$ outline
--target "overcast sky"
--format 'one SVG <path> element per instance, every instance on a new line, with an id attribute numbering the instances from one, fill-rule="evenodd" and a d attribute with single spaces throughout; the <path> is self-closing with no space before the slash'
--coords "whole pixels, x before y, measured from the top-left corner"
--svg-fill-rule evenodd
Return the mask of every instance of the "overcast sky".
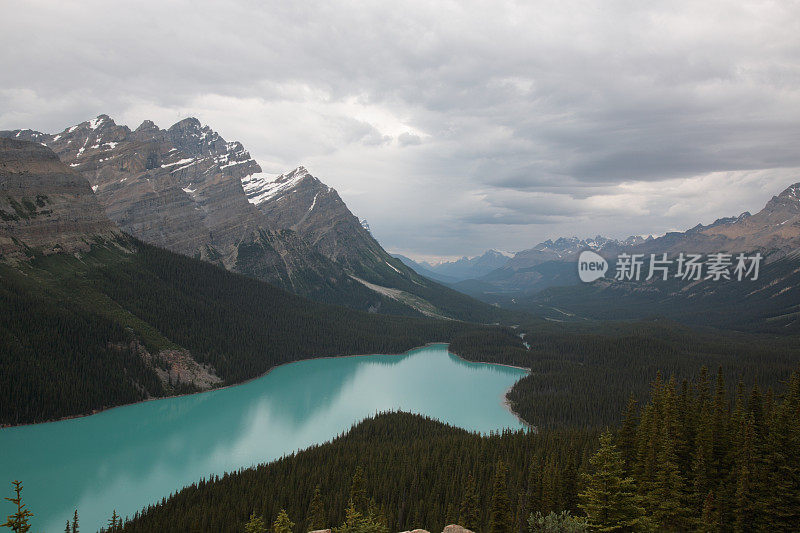
<path id="1" fill-rule="evenodd" d="M 136 1 L 0 1 L 0 129 L 29 128 L 53 132 L 103 113 L 133 128 L 147 118 L 164 127 L 193 115 L 228 139 L 241 141 L 267 172 L 284 172 L 301 164 L 337 190 L 357 216 L 368 219 L 377 238 L 388 250 L 427 259 L 479 254 L 486 249 L 520 250 L 557 236 L 656 234 L 762 208 L 769 198 L 800 178 L 800 4 L 792 0 L 769 2 L 671 1 L 658 8 L 641 1 L 465 2 L 274 2 Z"/>

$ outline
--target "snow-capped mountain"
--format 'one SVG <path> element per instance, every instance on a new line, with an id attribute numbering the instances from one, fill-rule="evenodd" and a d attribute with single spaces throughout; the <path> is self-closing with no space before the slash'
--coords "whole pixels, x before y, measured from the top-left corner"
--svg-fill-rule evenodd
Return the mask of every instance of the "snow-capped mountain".
<path id="1" fill-rule="evenodd" d="M 410 271 L 389 256 L 374 239 L 358 218 L 352 214 L 336 191 L 314 177 L 305 167 L 301 166 L 285 174 L 270 176 L 258 173 L 243 178 L 242 182 L 248 200 L 279 227 L 291 229 L 311 244 L 326 257 L 357 272 L 370 263 L 370 268 L 385 271 L 389 267 L 394 274 L 407 275 Z"/>
<path id="2" fill-rule="evenodd" d="M 367 310 L 461 318 L 470 306 L 480 308 L 481 321 L 493 321 L 497 311 L 427 280 L 386 253 L 348 208 L 336 192 L 301 167 L 280 176 L 267 175 L 239 142 L 229 142 L 194 118 L 186 118 L 165 130 L 146 120 L 134 130 L 116 123 L 105 114 L 94 119 L 72 126 L 55 135 L 26 130 L 0 131 L 0 137 L 23 139 L 48 145 L 64 162 L 87 179 L 108 217 L 126 232 L 142 240 L 190 256 L 202 258 L 229 269 L 270 282 L 310 298 Z"/>

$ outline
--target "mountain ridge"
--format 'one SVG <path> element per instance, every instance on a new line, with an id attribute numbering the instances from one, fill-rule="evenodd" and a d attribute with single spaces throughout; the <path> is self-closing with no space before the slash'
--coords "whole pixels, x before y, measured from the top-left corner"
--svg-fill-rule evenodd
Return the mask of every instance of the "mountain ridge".
<path id="1" fill-rule="evenodd" d="M 144 241 L 189 256 L 199 258 L 270 283 L 321 302 L 344 304 L 357 309 L 397 314 L 422 315 L 433 309 L 438 316 L 494 323 L 504 313 L 420 276 L 384 251 L 334 191 L 302 167 L 286 174 L 291 176 L 276 185 L 238 141 L 229 142 L 193 116 L 162 130 L 146 119 L 134 130 L 117 124 L 106 114 L 51 135 L 31 130 L 0 131 L 0 136 L 42 143 L 51 147 L 66 164 L 87 178 L 110 219 L 123 230 Z M 269 197 L 258 198 L 253 187 L 269 187 Z"/>
<path id="2" fill-rule="evenodd" d="M 576 264 L 579 253 L 584 250 L 592 250 L 612 262 L 621 253 L 650 255 L 665 253 L 676 256 L 679 252 L 704 254 L 723 251 L 728 253 L 761 252 L 769 263 L 787 256 L 800 247 L 800 183 L 794 183 L 770 199 L 761 210 L 754 214 L 744 212 L 737 216 L 722 217 L 707 225 L 699 224 L 682 232 L 676 231 L 659 236 L 633 236 L 620 240 L 599 236 L 583 239 L 575 237 L 544 241 L 531 248 L 518 252 L 502 267 L 475 279 L 465 280 L 450 285 L 458 290 L 491 303 L 505 302 L 518 296 L 529 296 L 551 287 L 575 285 L 579 283 Z"/>

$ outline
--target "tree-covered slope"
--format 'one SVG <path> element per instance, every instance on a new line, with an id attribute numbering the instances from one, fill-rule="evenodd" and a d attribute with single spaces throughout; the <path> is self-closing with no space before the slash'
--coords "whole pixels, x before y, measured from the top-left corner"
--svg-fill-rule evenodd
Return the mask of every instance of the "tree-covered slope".
<path id="1" fill-rule="evenodd" d="M 42 256 L 14 265 L 0 263 L 0 424 L 14 424 L 47 420 L 148 398 L 239 382 L 260 375 L 276 365 L 303 358 L 349 354 L 399 352 L 433 341 L 447 341 L 461 331 L 482 327 L 455 321 L 380 315 L 315 303 L 259 281 L 130 239 L 121 246 L 117 243 L 95 244 L 90 252 L 77 256 L 62 254 Z"/>
<path id="2" fill-rule="evenodd" d="M 764 387 L 779 387 L 800 364 L 800 348 L 795 337 L 691 327 L 670 320 L 630 321 L 608 322 L 590 321 L 567 323 L 540 321 L 523 324 L 515 330 L 498 328 L 490 331 L 466 332 L 454 338 L 449 349 L 467 359 L 507 364 L 529 368 L 531 372 L 516 383 L 508 394 L 508 400 L 520 417 L 538 428 L 557 427 L 603 427 L 618 423 L 626 401 L 632 393 L 641 402 L 648 396 L 650 378 L 657 374 L 674 375 L 679 379 L 690 378 L 701 365 L 710 368 L 724 367 L 730 394 L 737 380 L 757 381 Z"/>

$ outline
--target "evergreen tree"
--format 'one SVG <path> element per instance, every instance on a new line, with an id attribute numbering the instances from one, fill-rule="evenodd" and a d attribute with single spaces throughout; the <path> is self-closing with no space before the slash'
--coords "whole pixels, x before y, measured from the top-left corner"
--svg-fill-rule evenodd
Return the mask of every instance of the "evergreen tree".
<path id="1" fill-rule="evenodd" d="M 639 422 L 638 415 L 637 402 L 635 396 L 631 393 L 623 415 L 623 419 L 618 436 L 618 446 L 623 458 L 626 469 L 630 474 L 636 455 L 636 428 Z"/>
<path id="2" fill-rule="evenodd" d="M 250 516 L 249 520 L 245 525 L 245 533 L 266 533 L 267 529 L 263 519 L 263 517 L 256 515 L 255 511 L 253 511 Z"/>
<path id="3" fill-rule="evenodd" d="M 715 393 L 713 408 L 713 448 L 712 452 L 713 466 L 712 472 L 714 484 L 718 484 L 722 479 L 726 471 L 726 459 L 729 441 L 729 410 L 728 401 L 726 397 L 726 389 L 723 371 L 721 365 L 718 370 Z"/>
<path id="4" fill-rule="evenodd" d="M 705 402 L 701 407 L 697 420 L 697 430 L 691 470 L 693 478 L 692 497 L 693 504 L 695 509 L 701 509 L 708 495 L 713 489 L 713 452 L 714 440 L 713 433 L 714 427 L 709 404 Z"/>
<path id="5" fill-rule="evenodd" d="M 494 479 L 492 500 L 489 517 L 489 533 L 513 533 L 513 518 L 511 504 L 508 494 L 506 481 L 507 475 L 507 468 L 501 459 L 497 464 Z"/>
<path id="6" fill-rule="evenodd" d="M 362 466 L 357 466 L 352 480 L 350 494 L 350 498 L 356 510 L 363 516 L 368 512 L 369 501 L 366 493 L 364 472 Z"/>
<path id="7" fill-rule="evenodd" d="M 754 509 L 754 469 L 753 454 L 754 426 L 752 417 L 748 416 L 746 420 L 740 421 L 742 428 L 741 447 L 737 455 L 735 505 L 734 511 L 735 523 L 735 530 L 739 532 L 752 531 L 756 529 L 757 519 Z"/>
<path id="8" fill-rule="evenodd" d="M 79 522 L 77 509 L 74 510 L 74 511 L 72 523 L 72 533 L 79 533 Z"/>
<path id="9" fill-rule="evenodd" d="M 542 513 L 531 513 L 528 519 L 528 531 L 531 533 L 584 533 L 590 531 L 589 526 L 585 518 L 572 516 L 569 511 L 564 511 L 557 513 L 551 511 L 548 515 L 542 515 Z"/>
<path id="10" fill-rule="evenodd" d="M 272 533 L 292 533 L 295 524 L 291 521 L 287 513 L 284 509 L 281 509 L 277 517 L 272 526 Z"/>
<path id="11" fill-rule="evenodd" d="M 541 504 L 541 495 L 542 491 L 541 474 L 538 458 L 533 458 L 530 463 L 528 473 L 526 499 L 526 507 L 527 513 L 533 513 L 543 511 Z"/>
<path id="12" fill-rule="evenodd" d="M 333 529 L 334 533 L 387 533 L 388 529 L 384 523 L 378 520 L 372 515 L 365 516 L 356 509 L 354 504 L 351 500 L 345 512 L 345 521 L 343 525 Z"/>
<path id="13" fill-rule="evenodd" d="M 690 525 L 688 518 L 691 512 L 687 505 L 686 499 L 685 482 L 679 469 L 674 440 L 666 425 L 662 431 L 662 440 L 658 455 L 656 480 L 654 489 L 650 496 L 653 501 L 650 507 L 654 509 L 654 519 L 659 525 L 667 530 L 688 530 Z"/>
<path id="14" fill-rule="evenodd" d="M 121 518 L 117 514 L 115 509 L 114 509 L 111 517 L 108 522 L 108 527 L 106 531 L 110 533 L 115 533 L 113 532 L 121 531 L 122 527 L 122 522 Z"/>
<path id="15" fill-rule="evenodd" d="M 800 522 L 800 374 L 795 373 L 789 383 L 788 391 L 782 403 L 773 407 L 773 412 L 766 444 L 766 455 L 765 462 L 770 490 L 766 496 L 766 507 L 772 511 L 769 526 L 775 531 L 787 531 Z"/>
<path id="16" fill-rule="evenodd" d="M 477 490 L 474 477 L 470 474 L 467 479 L 458 517 L 458 523 L 467 529 L 474 531 L 480 530 L 480 513 Z"/>
<path id="17" fill-rule="evenodd" d="M 66 523 L 65 529 L 65 533 L 70 533 L 71 531 L 70 524 L 68 520 Z"/>
<path id="18" fill-rule="evenodd" d="M 306 529 L 309 531 L 325 529 L 327 525 L 321 493 L 321 489 L 318 484 L 315 489 L 314 494 L 308 508 L 307 517 L 307 524 Z"/>
<path id="19" fill-rule="evenodd" d="M 713 492 L 709 492 L 704 500 L 701 517 L 698 525 L 697 532 L 700 533 L 715 533 L 719 531 L 719 525 L 718 518 L 715 507 Z"/>
<path id="20" fill-rule="evenodd" d="M 16 533 L 27 533 L 31 526 L 29 520 L 34 515 L 26 506 L 22 501 L 21 493 L 23 486 L 22 482 L 15 480 L 12 483 L 15 496 L 4 498 L 16 506 L 16 512 L 8 516 L 6 522 L 0 526 L 9 528 Z"/>
<path id="21" fill-rule="evenodd" d="M 614 444 L 612 433 L 607 430 L 600 436 L 600 450 L 589 460 L 593 473 L 584 475 L 586 489 L 579 494 L 581 502 L 579 506 L 587 515 L 590 527 L 603 531 L 632 531 L 641 525 L 644 511 L 640 504 L 633 478 L 625 476 L 623 460 L 621 454 Z"/>

